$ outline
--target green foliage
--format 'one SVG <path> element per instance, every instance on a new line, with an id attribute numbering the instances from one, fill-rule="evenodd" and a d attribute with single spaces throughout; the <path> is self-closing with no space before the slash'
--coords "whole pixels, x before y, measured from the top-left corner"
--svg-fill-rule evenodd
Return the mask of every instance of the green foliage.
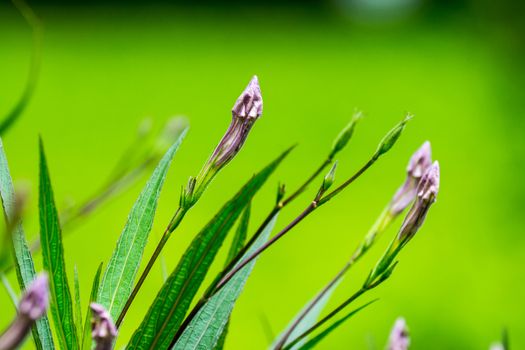
<path id="1" fill-rule="evenodd" d="M 178 139 L 169 149 L 159 163 L 131 210 L 126 224 L 111 258 L 107 266 L 102 279 L 97 299 L 99 303 L 106 307 L 113 319 L 118 317 L 131 293 L 136 275 L 139 268 L 145 246 L 152 227 L 158 200 L 168 169 L 177 150 L 185 135 L 184 131 Z"/>
<path id="2" fill-rule="evenodd" d="M 82 335 L 82 343 L 81 350 L 90 350 L 92 341 L 91 336 L 91 314 L 89 305 L 96 300 L 97 295 L 99 288 L 100 278 L 103 264 L 100 263 L 93 280 L 90 296 L 89 302 L 87 306 L 86 317 L 84 324 L 84 329 Z"/>
<path id="3" fill-rule="evenodd" d="M 15 265 L 19 286 L 23 291 L 35 279 L 36 275 L 33 259 L 26 240 L 24 230 L 21 223 L 16 224 L 12 233 L 12 246 L 14 251 Z M 0 193 L 2 200 L 4 215 L 7 221 L 13 220 L 14 205 L 15 197 L 13 184 L 2 142 L 0 139 Z M 53 339 L 48 318 L 45 316 L 36 321 L 36 326 L 32 328 L 33 337 L 36 349 L 54 349 Z"/>
<path id="4" fill-rule="evenodd" d="M 252 270 L 256 260 L 253 260 L 245 266 L 227 283 L 214 295 L 209 299 L 192 320 L 190 324 L 185 328 L 184 332 L 172 349 L 179 350 L 213 349 L 218 342 L 227 324 L 235 304 Z M 262 233 L 245 255 L 247 257 L 266 242 L 275 224 L 277 218 L 276 214 L 264 229 Z"/>
<path id="5" fill-rule="evenodd" d="M 184 254 L 176 268 L 167 280 L 158 294 L 141 324 L 134 334 L 127 349 L 167 349 L 181 324 L 186 313 L 208 270 L 231 227 L 254 196 L 289 152 L 288 150 L 271 163 L 255 176 L 230 200 L 222 208 L 194 239 Z"/>
<path id="6" fill-rule="evenodd" d="M 49 274 L 51 301 L 50 306 L 60 345 L 64 349 L 78 349 L 79 345 L 75 323 L 72 298 L 67 278 L 62 241 L 62 235 L 57 210 L 55 204 L 46 160 L 42 142 L 40 139 L 40 181 L 39 202 L 40 224 L 40 233 L 44 268 Z"/>

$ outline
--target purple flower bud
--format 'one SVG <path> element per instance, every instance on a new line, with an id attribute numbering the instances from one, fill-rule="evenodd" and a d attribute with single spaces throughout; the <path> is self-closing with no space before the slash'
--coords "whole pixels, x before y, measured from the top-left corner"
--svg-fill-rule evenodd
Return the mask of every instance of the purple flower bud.
<path id="1" fill-rule="evenodd" d="M 35 321 L 44 315 L 49 305 L 49 287 L 47 274 L 43 273 L 36 278 L 23 295 L 19 304 L 19 313 L 34 321 Z"/>
<path id="2" fill-rule="evenodd" d="M 257 76 L 254 76 L 251 80 L 246 88 L 237 100 L 232 110 L 232 121 L 228 129 L 213 154 L 210 160 L 213 167 L 220 168 L 230 161 L 238 152 L 243 145 L 254 123 L 262 113 L 263 102 Z"/>
<path id="3" fill-rule="evenodd" d="M 413 201 L 416 196 L 416 192 L 419 181 L 423 175 L 431 165 L 432 162 L 431 157 L 431 148 L 430 144 L 427 140 L 412 156 L 407 167 L 407 177 L 404 184 L 400 187 L 394 196 L 390 204 L 390 211 L 393 216 L 397 216 L 399 214 Z"/>
<path id="4" fill-rule="evenodd" d="M 263 102 L 259 84 L 257 76 L 254 76 L 251 80 L 246 88 L 241 95 L 240 95 L 232 109 L 232 113 L 233 117 L 248 118 L 255 119 L 262 115 Z"/>
<path id="5" fill-rule="evenodd" d="M 15 319 L 6 331 L 0 337 L 0 350 L 9 350 L 18 348 L 30 331 L 33 324 L 46 313 L 49 303 L 49 288 L 47 275 L 44 273 L 38 276 L 26 290 L 22 296 L 19 304 L 18 313 Z"/>
<path id="6" fill-rule="evenodd" d="M 430 167 L 422 177 L 417 188 L 417 194 L 415 203 L 413 204 L 402 225 L 397 239 L 404 244 L 413 237 L 422 225 L 430 207 L 435 202 L 439 189 L 440 171 L 439 164 L 436 160 Z"/>
<path id="7" fill-rule="evenodd" d="M 96 343 L 96 350 L 111 350 L 113 341 L 117 334 L 117 329 L 114 324 L 109 313 L 107 311 L 102 305 L 95 303 L 91 303 L 90 306 L 92 313 L 93 317 L 92 322 L 92 337 Z"/>
<path id="8" fill-rule="evenodd" d="M 388 350 L 407 350 L 410 344 L 409 332 L 407 327 L 406 322 L 403 318 L 398 318 L 395 323 L 390 335 L 388 347 Z"/>

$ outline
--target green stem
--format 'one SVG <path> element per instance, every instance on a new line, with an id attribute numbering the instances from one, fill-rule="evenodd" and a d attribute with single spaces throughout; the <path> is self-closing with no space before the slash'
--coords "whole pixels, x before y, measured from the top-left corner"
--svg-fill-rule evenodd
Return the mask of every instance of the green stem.
<path id="1" fill-rule="evenodd" d="M 115 324 L 117 328 L 120 326 L 129 308 L 133 302 L 135 298 L 157 259 L 172 233 L 181 223 L 188 210 L 185 208 L 179 207 L 170 222 L 162 236 L 154 252 L 150 258 L 145 268 L 136 284 Z"/>

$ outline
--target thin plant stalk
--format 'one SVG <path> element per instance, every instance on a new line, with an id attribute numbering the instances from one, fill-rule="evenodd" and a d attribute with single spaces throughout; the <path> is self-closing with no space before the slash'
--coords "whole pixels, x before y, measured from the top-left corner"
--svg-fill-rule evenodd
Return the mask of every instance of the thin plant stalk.
<path id="1" fill-rule="evenodd" d="M 28 76 L 24 90 L 20 98 L 16 104 L 7 115 L 0 123 L 0 135 L 3 135 L 16 121 L 24 111 L 29 103 L 34 93 L 38 79 L 40 70 L 43 32 L 43 28 L 40 20 L 28 4 L 23 0 L 12 0 L 13 4 L 20 13 L 29 26 L 31 27 L 33 40 L 30 67 Z"/>
<path id="2" fill-rule="evenodd" d="M 172 232 L 177 228 L 182 221 L 189 208 L 179 207 L 170 221 L 163 234 L 144 270 L 140 276 L 127 301 L 123 308 L 123 309 L 115 323 L 116 327 L 119 328 L 126 314 L 153 266 L 163 249 L 170 237 Z"/>

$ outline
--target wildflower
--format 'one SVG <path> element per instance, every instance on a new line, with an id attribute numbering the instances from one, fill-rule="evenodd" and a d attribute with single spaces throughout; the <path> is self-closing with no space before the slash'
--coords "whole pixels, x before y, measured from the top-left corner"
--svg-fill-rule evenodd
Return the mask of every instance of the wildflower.
<path id="1" fill-rule="evenodd" d="M 219 143 L 201 171 L 196 178 L 191 177 L 187 185 L 182 194 L 180 203 L 182 207 L 188 208 L 194 205 L 218 172 L 230 161 L 231 161 L 243 146 L 254 123 L 261 116 L 263 105 L 262 97 L 257 76 L 254 76 L 237 100 L 232 109 L 232 120 L 229 127 Z"/>
<path id="2" fill-rule="evenodd" d="M 417 190 L 416 200 L 407 215 L 402 225 L 398 235 L 398 241 L 403 245 L 412 238 L 422 225 L 430 207 L 435 202 L 439 188 L 440 173 L 439 164 L 436 160 L 427 170 L 425 174 L 422 177 L 418 185 Z"/>
<path id="3" fill-rule="evenodd" d="M 92 324 L 92 338 L 95 340 L 96 344 L 95 350 L 111 350 L 113 341 L 117 334 L 117 329 L 114 324 L 109 313 L 107 311 L 102 305 L 95 303 L 91 303 L 90 306 L 93 315 Z"/>
<path id="4" fill-rule="evenodd" d="M 400 187 L 394 196 L 389 206 L 389 210 L 392 216 L 396 216 L 400 213 L 413 201 L 416 196 L 417 188 L 420 180 L 424 174 L 431 165 L 432 162 L 431 157 L 431 148 L 430 144 L 427 140 L 412 156 L 407 167 L 407 177 L 404 184 Z"/>
<path id="5" fill-rule="evenodd" d="M 251 80 L 246 88 L 237 100 L 232 109 L 232 121 L 230 126 L 218 145 L 209 161 L 212 167 L 221 168 L 235 156 L 243 145 L 254 122 L 261 116 L 263 107 L 263 101 L 257 76 L 254 76 Z"/>
<path id="6" fill-rule="evenodd" d="M 33 325 L 37 320 L 45 314 L 49 304 L 49 287 L 47 275 L 45 273 L 38 276 L 27 289 L 23 295 L 20 301 L 17 315 L 15 319 L 9 327 L 0 337 L 0 350 L 7 350 L 16 349 L 23 341 Z"/>
<path id="7" fill-rule="evenodd" d="M 390 335 L 388 346 L 388 350 L 406 350 L 409 348 L 410 342 L 409 334 L 405 319 L 400 317 L 396 321 Z"/>

